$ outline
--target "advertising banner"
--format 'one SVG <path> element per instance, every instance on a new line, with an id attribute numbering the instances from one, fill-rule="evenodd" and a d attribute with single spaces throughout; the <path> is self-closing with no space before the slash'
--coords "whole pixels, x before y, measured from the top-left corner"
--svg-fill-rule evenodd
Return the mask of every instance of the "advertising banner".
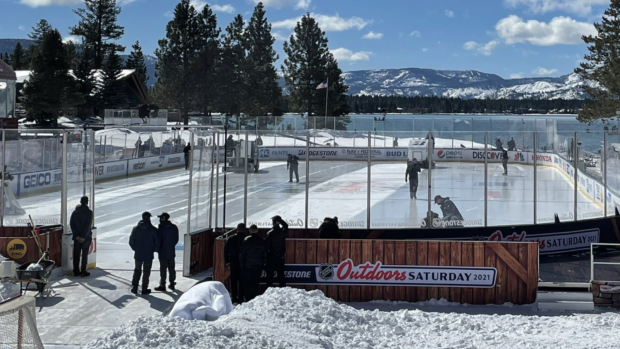
<path id="1" fill-rule="evenodd" d="M 599 243 L 600 233 L 599 229 L 591 229 L 586 230 L 546 234 L 529 235 L 524 231 L 520 233 L 513 232 L 511 235 L 504 236 L 501 231 L 498 230 L 489 237 L 489 241 L 514 241 L 535 242 L 539 243 L 539 255 L 563 253 L 575 251 L 589 249 L 591 243 Z"/>

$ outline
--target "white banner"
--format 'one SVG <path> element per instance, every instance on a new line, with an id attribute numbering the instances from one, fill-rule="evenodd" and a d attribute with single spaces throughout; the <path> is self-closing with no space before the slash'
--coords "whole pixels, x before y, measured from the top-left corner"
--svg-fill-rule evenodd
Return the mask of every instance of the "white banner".
<path id="1" fill-rule="evenodd" d="M 600 234 L 599 229 L 586 230 L 529 236 L 525 231 L 519 233 L 513 232 L 511 235 L 505 236 L 498 230 L 490 236 L 489 241 L 514 241 L 535 242 L 539 243 L 539 255 L 562 253 L 581 250 L 588 249 L 591 243 L 598 243 Z"/>

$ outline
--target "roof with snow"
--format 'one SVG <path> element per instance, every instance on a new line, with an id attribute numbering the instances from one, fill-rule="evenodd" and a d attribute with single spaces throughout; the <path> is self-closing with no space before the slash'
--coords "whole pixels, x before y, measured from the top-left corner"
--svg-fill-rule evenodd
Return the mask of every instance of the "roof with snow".
<path id="1" fill-rule="evenodd" d="M 4 61 L 0 59 L 0 80 L 8 80 L 15 81 L 16 79 L 16 74 L 9 65 L 4 62 Z"/>

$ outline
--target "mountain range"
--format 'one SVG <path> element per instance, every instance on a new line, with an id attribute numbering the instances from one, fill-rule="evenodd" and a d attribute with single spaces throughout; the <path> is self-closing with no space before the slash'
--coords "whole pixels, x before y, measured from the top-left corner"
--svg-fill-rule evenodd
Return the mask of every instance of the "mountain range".
<path id="1" fill-rule="evenodd" d="M 405 96 L 439 96 L 468 99 L 585 99 L 586 95 L 580 87 L 585 83 L 574 73 L 557 77 L 548 77 L 505 79 L 497 75 L 471 70 L 460 71 L 452 70 L 439 70 L 415 68 L 406 68 L 402 69 L 384 69 L 351 71 L 343 73 L 344 80 L 349 87 L 349 93 L 353 95 L 361 95 L 384 96 L 388 95 Z M 0 53 L 12 52 L 18 41 L 26 48 L 32 44 L 33 40 L 21 39 L 0 39 Z M 147 66 L 148 86 L 153 86 L 157 80 L 155 75 L 157 58 L 145 54 L 145 62 Z M 280 76 L 279 81 L 285 92 L 284 79 Z M 129 55 L 121 55 L 125 60 Z"/>

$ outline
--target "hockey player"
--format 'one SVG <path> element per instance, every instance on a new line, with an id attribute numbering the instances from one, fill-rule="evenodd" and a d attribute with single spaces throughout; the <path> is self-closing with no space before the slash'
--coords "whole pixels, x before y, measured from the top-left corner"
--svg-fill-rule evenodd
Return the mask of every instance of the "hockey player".
<path id="1" fill-rule="evenodd" d="M 293 174 L 294 172 L 296 178 L 296 182 L 299 183 L 298 164 L 300 163 L 298 162 L 299 158 L 295 155 L 291 154 L 288 154 L 287 165 L 287 170 L 289 170 L 289 182 L 292 182 L 293 178 Z"/>
<path id="2" fill-rule="evenodd" d="M 508 152 L 506 149 L 502 148 L 502 163 L 504 170 L 504 171 L 503 175 L 507 175 L 508 154 Z"/>
<path id="3" fill-rule="evenodd" d="M 417 159 L 413 158 L 411 162 L 409 162 L 406 170 L 405 181 L 406 183 L 409 178 L 410 197 L 412 199 L 417 199 L 418 175 L 419 172 L 421 172 L 421 166 Z"/>
<path id="4" fill-rule="evenodd" d="M 458 220 L 462 222 L 463 218 L 458 209 L 449 197 L 442 197 L 441 195 L 437 195 L 434 199 L 435 203 L 440 206 L 443 214 L 443 221 L 454 220 Z"/>

